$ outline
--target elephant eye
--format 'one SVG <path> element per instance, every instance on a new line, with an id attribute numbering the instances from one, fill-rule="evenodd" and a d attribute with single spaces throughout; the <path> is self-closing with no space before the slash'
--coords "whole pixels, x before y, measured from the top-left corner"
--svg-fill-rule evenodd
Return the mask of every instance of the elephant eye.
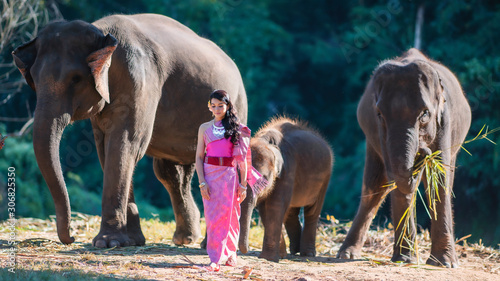
<path id="1" fill-rule="evenodd" d="M 82 82 L 82 76 L 78 74 L 74 75 L 73 75 L 71 79 L 72 84 L 76 84 L 80 82 L 81 80 Z"/>
<path id="2" fill-rule="evenodd" d="M 419 118 L 420 122 L 422 123 L 426 123 L 428 122 L 430 118 L 430 114 L 428 110 L 426 110 L 428 109 L 424 110 Z"/>

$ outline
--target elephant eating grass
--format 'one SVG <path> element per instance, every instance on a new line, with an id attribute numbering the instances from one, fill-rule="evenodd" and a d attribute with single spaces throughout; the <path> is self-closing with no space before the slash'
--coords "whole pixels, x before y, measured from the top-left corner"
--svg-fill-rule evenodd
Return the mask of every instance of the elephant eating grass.
<path id="1" fill-rule="evenodd" d="M 413 176 L 416 177 L 425 172 L 425 177 L 427 180 L 427 187 L 425 190 L 425 194 L 428 199 L 426 205 L 419 188 L 417 188 L 415 193 L 413 193 L 410 205 L 399 221 L 396 229 L 402 226 L 402 231 L 400 236 L 398 239 L 398 244 L 402 247 L 401 239 L 410 245 L 410 251 L 416 255 L 418 264 L 420 261 L 418 247 L 418 240 L 413 241 L 405 235 L 410 224 L 411 215 L 408 214 L 412 213 L 416 214 L 416 198 L 418 194 L 422 201 L 429 218 L 437 220 L 438 215 L 436 206 L 437 202 L 441 202 L 441 198 L 439 196 L 439 188 L 443 188 L 446 194 L 451 193 L 454 198 L 455 196 L 451 190 L 447 189 L 445 184 L 446 180 L 446 168 L 442 162 L 441 155 L 442 151 L 438 150 L 429 155 L 425 156 L 421 161 L 415 162 L 414 167 Z M 476 140 L 485 139 L 496 145 L 497 144 L 487 137 L 487 136 L 500 130 L 500 127 L 490 130 L 484 125 L 477 135 L 472 139 L 468 140 L 461 144 L 461 148 L 470 155 L 472 155 L 463 145 L 464 145 Z M 394 181 L 387 184 L 390 188 L 390 190 L 396 189 L 397 187 Z M 468 237 L 463 237 L 456 242 L 463 240 Z M 432 259 L 439 263 L 441 263 L 436 259 Z M 448 167 L 453 169 L 456 167 Z"/>

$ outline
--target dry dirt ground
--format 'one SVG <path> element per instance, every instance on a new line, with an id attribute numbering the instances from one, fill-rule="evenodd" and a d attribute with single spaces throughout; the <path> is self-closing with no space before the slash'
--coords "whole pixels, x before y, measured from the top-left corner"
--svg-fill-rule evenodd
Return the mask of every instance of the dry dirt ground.
<path id="1" fill-rule="evenodd" d="M 73 234 L 77 241 L 71 245 L 63 245 L 58 241 L 54 221 L 26 218 L 18 220 L 16 226 L 16 273 L 8 273 L 8 243 L 7 222 L 1 222 L 0 227 L 0 265 L 3 269 L 0 275 L 0 279 L 15 280 L 36 280 L 45 273 L 52 274 L 49 280 L 63 280 L 70 277 L 74 280 L 134 279 L 139 280 L 239 280 L 243 279 L 256 280 L 426 280 L 500 280 L 500 251 L 477 244 L 469 245 L 463 240 L 456 245 L 460 261 L 460 269 L 449 269 L 418 264 L 411 265 L 390 263 L 390 256 L 392 249 L 392 231 L 388 230 L 370 231 L 368 240 L 365 245 L 363 259 L 350 261 L 336 259 L 335 255 L 345 235 L 337 233 L 338 227 L 324 226 L 319 227 L 317 243 L 318 256 L 314 258 L 306 258 L 289 255 L 278 263 L 270 262 L 258 258 L 263 231 L 259 226 L 252 227 L 250 241 L 252 251 L 245 255 L 239 255 L 237 267 L 222 266 L 220 272 L 209 272 L 202 267 L 210 262 L 204 250 L 200 249 L 199 243 L 185 247 L 174 246 L 171 241 L 171 236 L 175 227 L 174 223 L 162 223 L 157 220 L 142 221 L 142 226 L 148 241 L 146 246 L 108 249 L 98 249 L 91 246 L 91 239 L 98 231 L 100 217 L 78 215 L 72 222 Z M 428 233 L 419 235 L 420 259 L 424 261 L 428 258 Z"/>

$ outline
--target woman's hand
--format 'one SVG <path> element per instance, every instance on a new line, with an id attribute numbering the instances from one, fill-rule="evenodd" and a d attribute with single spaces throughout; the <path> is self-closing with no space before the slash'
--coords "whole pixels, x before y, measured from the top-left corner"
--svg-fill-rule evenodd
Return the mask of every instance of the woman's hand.
<path id="1" fill-rule="evenodd" d="M 204 184 L 200 189 L 201 195 L 203 199 L 208 200 L 210 199 L 210 192 L 208 184 Z"/>
<path id="2" fill-rule="evenodd" d="M 246 186 L 244 186 L 240 184 L 239 183 L 238 191 L 238 195 L 240 204 L 242 202 L 243 202 L 247 195 L 247 190 Z"/>

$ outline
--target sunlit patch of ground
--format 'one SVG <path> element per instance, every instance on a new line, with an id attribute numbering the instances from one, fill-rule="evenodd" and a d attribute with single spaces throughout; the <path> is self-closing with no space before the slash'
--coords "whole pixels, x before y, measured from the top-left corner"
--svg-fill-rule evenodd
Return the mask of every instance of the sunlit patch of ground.
<path id="1" fill-rule="evenodd" d="M 222 266 L 220 272 L 210 272 L 202 269 L 209 261 L 206 251 L 200 248 L 201 239 L 192 245 L 177 247 L 171 241 L 175 226 L 174 222 L 163 223 L 156 219 L 142 220 L 141 224 L 147 240 L 146 246 L 105 249 L 94 248 L 91 244 L 92 239 L 98 232 L 100 225 L 100 217 L 74 213 L 72 221 L 73 235 L 77 241 L 70 245 L 63 245 L 58 240 L 54 220 L 42 220 L 30 218 L 22 218 L 17 221 L 15 237 L 16 273 L 9 273 L 8 255 L 10 248 L 8 242 L 10 235 L 7 221 L 0 224 L 0 267 L 0 280 L 10 280 L 14 276 L 19 280 L 85 280 L 130 279 L 163 280 L 236 280 L 244 278 L 254 280 L 392 280 L 500 280 L 500 251 L 480 244 L 468 244 L 465 239 L 456 245 L 461 267 L 457 269 L 447 269 L 423 265 L 429 254 L 430 242 L 428 231 L 418 235 L 419 255 L 422 264 L 411 265 L 390 263 L 390 258 L 392 253 L 393 233 L 391 229 L 370 230 L 363 250 L 364 254 L 363 259 L 351 261 L 339 260 L 335 256 L 344 238 L 349 224 L 336 224 L 333 218 L 318 227 L 317 242 L 317 257 L 309 258 L 289 255 L 278 263 L 270 262 L 258 258 L 262 244 L 263 228 L 257 225 L 252 226 L 249 239 L 250 251 L 247 255 L 240 255 L 237 267 Z M 202 234 L 205 227 L 202 220 Z"/>

